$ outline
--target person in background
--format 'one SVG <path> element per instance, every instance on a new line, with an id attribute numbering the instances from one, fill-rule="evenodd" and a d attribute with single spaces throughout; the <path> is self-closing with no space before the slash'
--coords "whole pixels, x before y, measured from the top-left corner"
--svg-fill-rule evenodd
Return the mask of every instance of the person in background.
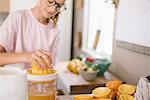
<path id="1" fill-rule="evenodd" d="M 64 9 L 65 9 L 65 0 L 38 0 L 38 2 L 36 6 L 31 9 L 22 10 L 11 13 L 4 22 L 0 28 L 0 66 L 15 64 L 20 63 L 26 68 L 29 68 L 31 63 L 35 64 L 35 65 L 43 68 L 49 66 L 47 67 L 51 67 L 55 62 L 57 54 L 59 43 L 60 37 L 58 33 L 58 30 L 56 26 L 57 21 L 59 13 Z"/>
<path id="2" fill-rule="evenodd" d="M 150 76 L 145 76 L 147 77 L 143 76 L 142 76 L 139 81 L 137 85 L 137 87 L 134 100 L 150 100 Z"/>

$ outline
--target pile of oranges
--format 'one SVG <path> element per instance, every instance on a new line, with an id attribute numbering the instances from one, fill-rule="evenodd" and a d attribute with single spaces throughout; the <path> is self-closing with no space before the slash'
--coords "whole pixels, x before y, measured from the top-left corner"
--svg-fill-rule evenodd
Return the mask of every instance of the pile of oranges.
<path id="1" fill-rule="evenodd" d="M 86 95 L 78 95 L 74 96 L 74 100 L 134 100 L 134 94 L 136 90 L 136 86 L 127 84 L 123 84 L 122 82 L 118 80 L 113 80 L 115 81 L 110 81 L 106 83 L 106 87 L 99 87 L 95 88 L 92 92 L 92 94 Z"/>

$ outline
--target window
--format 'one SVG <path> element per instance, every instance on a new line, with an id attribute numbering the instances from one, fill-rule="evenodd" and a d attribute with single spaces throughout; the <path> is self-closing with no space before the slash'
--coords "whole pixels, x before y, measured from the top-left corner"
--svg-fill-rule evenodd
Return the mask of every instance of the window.
<path id="1" fill-rule="evenodd" d="M 113 5 L 111 0 L 108 0 L 106 3 L 106 0 L 85 0 L 84 15 L 83 33 L 83 37 L 87 37 L 85 38 L 83 38 L 83 48 L 89 51 L 95 52 L 99 54 L 104 55 L 111 56 L 112 52 L 112 48 L 113 34 L 114 16 L 115 10 L 115 6 Z M 96 40 L 95 42 L 96 38 L 94 37 L 98 37 L 99 31 L 100 33 L 99 38 L 97 42 L 97 45 L 94 50 L 93 46 L 96 45 Z"/>

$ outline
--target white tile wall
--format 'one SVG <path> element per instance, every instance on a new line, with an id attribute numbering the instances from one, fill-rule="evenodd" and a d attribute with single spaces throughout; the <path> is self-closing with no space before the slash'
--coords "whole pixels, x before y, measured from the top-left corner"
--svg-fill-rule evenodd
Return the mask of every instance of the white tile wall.
<path id="1" fill-rule="evenodd" d="M 146 55 L 150 56 L 150 47 L 143 46 L 135 44 L 128 42 L 117 40 L 116 43 L 117 47 L 120 48 L 130 51 L 138 53 L 145 55 Z"/>

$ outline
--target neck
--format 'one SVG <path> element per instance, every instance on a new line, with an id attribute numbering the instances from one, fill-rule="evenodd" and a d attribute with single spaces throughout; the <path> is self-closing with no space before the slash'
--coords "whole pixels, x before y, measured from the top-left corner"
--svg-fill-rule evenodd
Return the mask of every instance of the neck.
<path id="1" fill-rule="evenodd" d="M 41 23 L 47 25 L 49 23 L 49 19 L 44 17 L 40 14 L 40 9 L 39 11 L 38 7 L 35 7 L 31 9 L 32 12 L 35 18 Z"/>

